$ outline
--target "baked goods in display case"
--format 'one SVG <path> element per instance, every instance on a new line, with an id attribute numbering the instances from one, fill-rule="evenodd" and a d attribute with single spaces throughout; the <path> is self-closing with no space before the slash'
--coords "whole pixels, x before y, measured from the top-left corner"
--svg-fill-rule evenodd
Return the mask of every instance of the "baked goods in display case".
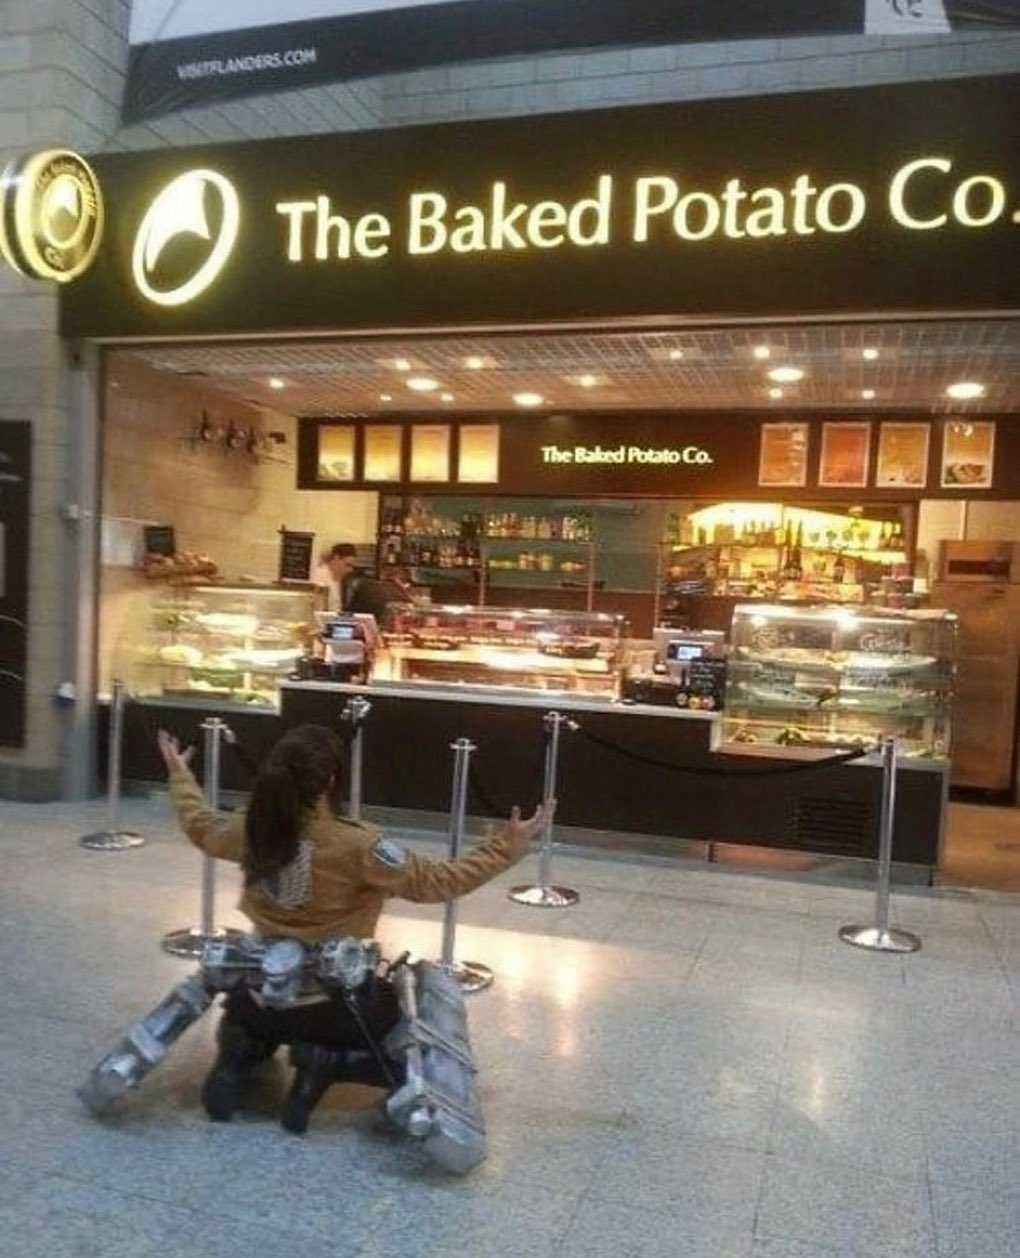
<path id="1" fill-rule="evenodd" d="M 738 604 L 734 611 L 727 685 L 724 741 L 806 747 L 836 750 L 874 746 L 881 737 L 896 736 L 904 756 L 939 758 L 949 755 L 956 632 L 956 616 L 943 611 L 891 611 L 840 606 L 796 607 L 773 604 Z"/>
<path id="2" fill-rule="evenodd" d="M 277 707 L 279 680 L 295 670 L 298 659 L 307 652 L 318 631 L 315 618 L 322 596 L 318 591 L 286 589 L 274 586 L 196 584 L 180 586 L 173 582 L 154 591 L 149 609 L 149 639 L 135 643 L 122 667 L 131 692 L 141 697 L 159 697 L 180 701 L 219 701 L 246 706 Z"/>
<path id="3" fill-rule="evenodd" d="M 462 687 L 513 689 L 615 698 L 619 695 L 625 622 L 622 617 L 608 613 L 476 607 L 433 606 L 397 609 L 391 631 L 383 635 L 385 650 L 376 658 L 372 684 L 430 683 Z"/>

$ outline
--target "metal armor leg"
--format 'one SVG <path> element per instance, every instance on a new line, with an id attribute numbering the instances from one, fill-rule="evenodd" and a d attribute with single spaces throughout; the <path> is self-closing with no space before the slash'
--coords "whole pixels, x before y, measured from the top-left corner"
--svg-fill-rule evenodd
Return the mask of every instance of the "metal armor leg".
<path id="1" fill-rule="evenodd" d="M 191 976 L 179 984 L 143 1019 L 130 1028 L 114 1049 L 101 1060 L 84 1084 L 77 1091 L 77 1095 L 91 1111 L 98 1113 L 139 1084 L 144 1077 L 162 1061 L 171 1045 L 209 1009 L 214 995 L 208 990 L 200 973 Z"/>
<path id="2" fill-rule="evenodd" d="M 390 1119 L 410 1136 L 424 1141 L 425 1150 L 436 1164 L 453 1173 L 465 1174 L 483 1161 L 486 1155 L 485 1126 L 475 1084 L 476 1069 L 471 1049 L 463 990 L 457 980 L 438 965 L 423 961 L 399 967 L 393 976 L 404 1017 L 383 1044 L 388 1054 L 406 1064 L 406 1083 L 385 1102 Z"/>
<path id="3" fill-rule="evenodd" d="M 164 1058 L 176 1040 L 208 1010 L 217 992 L 228 990 L 245 979 L 260 974 L 264 949 L 262 942 L 247 936 L 238 941 L 209 941 L 203 951 L 200 969 L 175 987 L 148 1015 L 129 1029 L 115 1047 L 99 1063 L 76 1093 L 87 1107 L 97 1114 L 138 1085 Z"/>

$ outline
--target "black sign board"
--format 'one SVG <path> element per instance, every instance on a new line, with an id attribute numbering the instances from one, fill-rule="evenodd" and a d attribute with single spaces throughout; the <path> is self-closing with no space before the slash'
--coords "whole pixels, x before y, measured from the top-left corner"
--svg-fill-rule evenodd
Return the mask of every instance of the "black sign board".
<path id="1" fill-rule="evenodd" d="M 279 578 L 280 582 L 294 582 L 307 583 L 310 579 L 315 533 L 295 532 L 280 528 Z"/>
<path id="2" fill-rule="evenodd" d="M 24 747 L 26 727 L 28 585 L 31 463 L 31 425 L 26 421 L 0 420 L 0 746 Z"/>
<path id="3" fill-rule="evenodd" d="M 176 552 L 175 530 L 172 525 L 153 525 L 144 527 L 144 540 L 145 552 L 149 554 L 172 557 Z"/>
<path id="4" fill-rule="evenodd" d="M 1020 75 L 644 106 L 640 107 L 421 127 L 97 156 L 94 161 L 105 193 L 108 226 L 92 270 L 61 292 L 63 332 L 84 338 L 551 323 L 999 310 L 1020 308 L 1020 152 L 1012 138 L 1020 111 Z"/>

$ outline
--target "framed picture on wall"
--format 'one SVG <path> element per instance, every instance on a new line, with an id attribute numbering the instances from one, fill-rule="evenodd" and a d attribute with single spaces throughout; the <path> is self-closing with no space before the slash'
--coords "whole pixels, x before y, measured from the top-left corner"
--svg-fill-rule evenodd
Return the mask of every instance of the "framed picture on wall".
<path id="1" fill-rule="evenodd" d="M 820 487 L 833 488 L 861 488 L 867 486 L 870 463 L 871 425 L 870 421 L 828 423 L 823 424 L 821 455 L 818 483 Z"/>
<path id="2" fill-rule="evenodd" d="M 875 486 L 881 488 L 923 488 L 927 485 L 931 428 L 928 423 L 892 422 L 881 422 L 880 427 Z"/>
<path id="3" fill-rule="evenodd" d="M 807 480 L 809 425 L 805 423 L 764 423 L 761 427 L 758 485 L 765 487 L 805 487 Z"/>
<path id="4" fill-rule="evenodd" d="M 993 483 L 996 426 L 994 421 L 975 421 L 959 419 L 946 421 L 943 428 L 943 442 L 941 468 L 941 488 L 991 488 Z"/>

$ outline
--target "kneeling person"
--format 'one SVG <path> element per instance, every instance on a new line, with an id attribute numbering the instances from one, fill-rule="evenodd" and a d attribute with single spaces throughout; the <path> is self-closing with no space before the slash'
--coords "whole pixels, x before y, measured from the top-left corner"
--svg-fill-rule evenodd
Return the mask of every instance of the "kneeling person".
<path id="1" fill-rule="evenodd" d="M 541 807 L 526 821 L 515 807 L 504 828 L 455 861 L 434 861 L 409 853 L 370 825 L 334 817 L 329 801 L 343 773 L 343 752 L 340 738 L 324 726 L 304 725 L 289 732 L 276 744 L 259 773 L 245 813 L 221 814 L 209 808 L 189 767 L 191 749 L 182 753 L 175 738 L 161 730 L 158 744 L 168 770 L 171 797 L 182 828 L 194 844 L 209 855 L 241 864 L 245 884 L 239 906 L 260 935 L 316 944 L 339 937 L 373 938 L 386 897 L 398 897 L 417 903 L 440 903 L 469 893 L 521 860 L 546 821 Z M 203 1104 L 212 1119 L 228 1120 L 237 1107 L 245 1078 L 281 1044 L 302 1045 L 296 1061 L 298 1068 L 282 1119 L 289 1130 L 304 1131 L 312 1108 L 332 1081 L 365 1076 L 366 1034 L 378 1045 L 400 1018 L 399 1006 L 391 983 L 373 974 L 356 994 L 354 1008 L 335 995 L 316 990 L 283 1009 L 265 1007 L 254 992 L 242 985 L 229 994 L 218 1033 L 220 1053 L 203 1087 Z M 386 1085 L 380 1061 L 378 1083 Z M 352 1059 L 360 1053 L 361 1064 L 355 1069 Z"/>

